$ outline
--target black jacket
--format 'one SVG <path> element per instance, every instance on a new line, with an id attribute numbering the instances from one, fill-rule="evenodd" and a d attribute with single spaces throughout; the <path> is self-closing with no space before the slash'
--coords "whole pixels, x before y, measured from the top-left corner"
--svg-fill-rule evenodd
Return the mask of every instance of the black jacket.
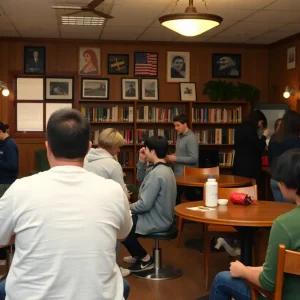
<path id="1" fill-rule="evenodd" d="M 261 157 L 266 145 L 266 137 L 262 136 L 260 139 L 257 134 L 257 128 L 248 122 L 244 122 L 244 123 L 238 126 L 235 131 L 234 143 L 235 145 L 235 155 L 233 167 L 233 174 L 236 175 L 248 177 L 258 179 L 262 168 L 262 161 Z"/>

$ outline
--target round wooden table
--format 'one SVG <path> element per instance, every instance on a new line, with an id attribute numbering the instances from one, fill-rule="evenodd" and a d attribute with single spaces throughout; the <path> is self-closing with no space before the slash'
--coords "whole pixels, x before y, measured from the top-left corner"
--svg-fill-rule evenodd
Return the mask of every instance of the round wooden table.
<path id="1" fill-rule="evenodd" d="M 275 219 L 279 216 L 290 211 L 297 206 L 291 204 L 266 201 L 258 201 L 258 205 L 251 205 L 247 206 L 241 205 L 234 205 L 229 201 L 227 206 L 217 206 L 215 210 L 203 212 L 204 211 L 196 211 L 188 209 L 189 207 L 204 206 L 204 201 L 197 201 L 193 202 L 188 202 L 175 206 L 175 214 L 181 218 L 203 223 L 235 226 L 234 227 L 240 232 L 241 242 L 241 261 L 246 265 L 252 265 L 252 238 L 255 231 L 258 227 L 271 227 Z"/>
<path id="2" fill-rule="evenodd" d="M 219 174 L 221 175 L 214 175 L 214 177 L 218 183 L 219 187 L 235 187 L 251 185 L 253 184 L 253 180 L 254 179 L 245 177 L 232 175 L 225 175 Z M 203 187 L 210 175 L 184 176 L 186 175 L 176 175 L 176 181 L 177 185 L 195 187 Z"/>

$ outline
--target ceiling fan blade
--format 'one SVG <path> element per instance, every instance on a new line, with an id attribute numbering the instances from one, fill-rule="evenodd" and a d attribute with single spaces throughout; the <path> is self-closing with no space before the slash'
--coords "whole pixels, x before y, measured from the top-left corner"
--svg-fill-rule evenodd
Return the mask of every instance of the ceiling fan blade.
<path id="1" fill-rule="evenodd" d="M 89 8 L 94 9 L 101 4 L 101 3 L 105 1 L 106 0 L 93 0 L 86 6 Z"/>
<path id="2" fill-rule="evenodd" d="M 78 10 L 82 10 L 82 8 L 78 6 L 52 6 L 53 9 L 69 9 Z"/>
<path id="3" fill-rule="evenodd" d="M 78 10 L 78 11 L 73 12 L 66 14 L 62 15 L 65 16 L 71 16 L 79 13 L 82 12 Z"/>
<path id="4" fill-rule="evenodd" d="M 100 17 L 102 17 L 106 19 L 110 19 L 114 18 L 114 17 L 105 13 L 95 10 L 92 11 L 92 12 Z"/>

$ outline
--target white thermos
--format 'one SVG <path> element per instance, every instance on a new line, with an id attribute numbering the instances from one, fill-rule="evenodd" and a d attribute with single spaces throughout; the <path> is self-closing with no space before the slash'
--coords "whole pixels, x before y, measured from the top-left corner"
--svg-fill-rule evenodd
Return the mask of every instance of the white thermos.
<path id="1" fill-rule="evenodd" d="M 210 178 L 208 178 L 206 183 L 205 190 L 205 206 L 210 207 L 217 207 L 218 203 L 218 184 L 216 180 L 213 176 L 214 175 L 210 175 Z"/>

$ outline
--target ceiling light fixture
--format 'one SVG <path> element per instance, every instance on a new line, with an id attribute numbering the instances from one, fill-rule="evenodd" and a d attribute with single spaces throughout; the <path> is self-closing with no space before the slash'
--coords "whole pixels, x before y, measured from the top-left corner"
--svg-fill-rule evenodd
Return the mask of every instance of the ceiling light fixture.
<path id="1" fill-rule="evenodd" d="M 160 23 L 164 26 L 182 35 L 187 36 L 196 36 L 201 34 L 215 27 L 220 25 L 223 20 L 224 19 L 219 16 L 211 14 L 199 14 L 196 9 L 193 5 L 193 0 L 189 0 L 189 5 L 186 9 L 184 13 L 180 13 L 172 14 L 165 15 L 159 18 Z"/>
<path id="2" fill-rule="evenodd" d="M 0 90 L 2 90 L 2 95 L 6 97 L 9 96 L 10 92 L 7 86 L 6 82 L 2 81 L 0 81 Z"/>
<path id="3" fill-rule="evenodd" d="M 294 96 L 296 94 L 296 90 L 293 88 L 289 88 L 287 85 L 284 94 L 283 92 L 283 97 L 287 99 L 288 98 L 291 96 Z"/>
<path id="4" fill-rule="evenodd" d="M 87 26 L 101 26 L 104 24 L 105 18 L 99 17 L 85 17 L 67 16 L 63 16 L 61 17 L 62 25 L 68 25 Z"/>

